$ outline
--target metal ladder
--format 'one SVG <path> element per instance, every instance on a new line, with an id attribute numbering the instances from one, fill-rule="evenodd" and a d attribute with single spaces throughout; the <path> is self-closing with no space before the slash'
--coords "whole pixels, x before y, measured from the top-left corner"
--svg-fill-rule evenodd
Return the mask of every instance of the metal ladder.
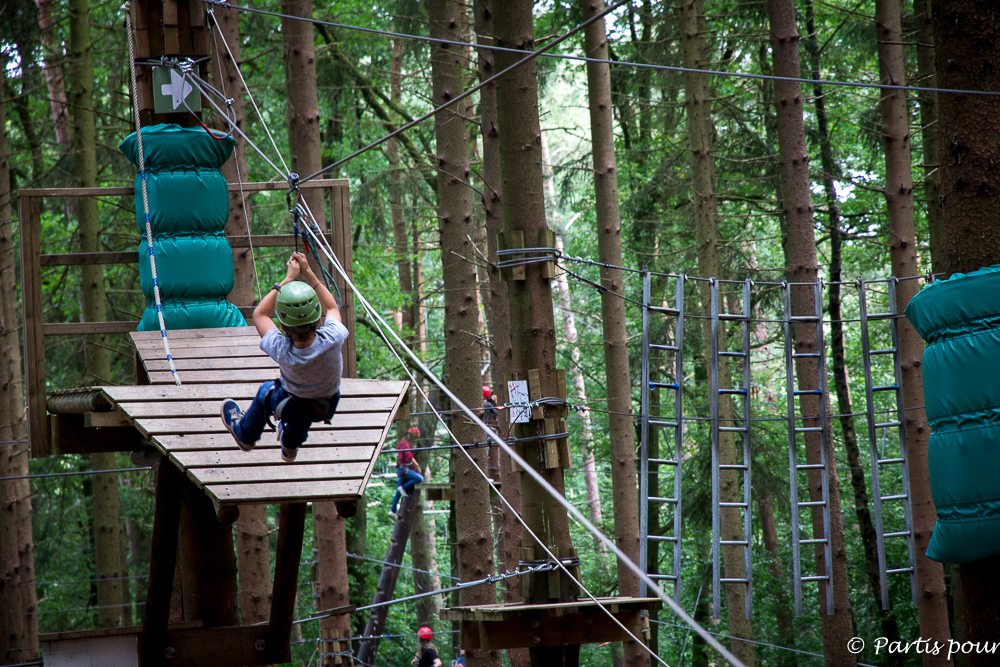
<path id="1" fill-rule="evenodd" d="M 675 308 L 651 305 L 651 273 L 645 272 L 643 277 L 641 404 L 640 459 L 639 488 L 640 494 L 640 567 L 644 573 L 649 571 L 647 546 L 652 541 L 672 544 L 672 572 L 668 574 L 651 573 L 649 578 L 673 582 L 673 600 L 679 600 L 681 555 L 681 489 L 682 473 L 681 464 L 683 429 L 682 405 L 684 300 L 685 278 L 683 274 L 676 277 Z M 673 345 L 651 343 L 650 324 L 651 312 L 675 317 L 675 333 Z M 650 427 L 673 430 L 674 451 L 672 458 L 649 458 L 649 445 Z M 674 354 L 673 382 L 651 382 L 650 350 L 657 350 Z M 672 535 L 649 534 L 649 514 L 651 509 L 657 516 L 661 505 L 672 506 Z M 660 389 L 673 390 L 673 417 L 669 419 L 659 415 L 651 416 L 651 392 Z M 661 466 L 672 467 L 673 492 L 671 496 L 661 495 L 659 487 L 659 471 Z M 649 482 L 650 466 L 655 466 L 656 482 L 651 495 Z M 645 582 L 640 582 L 640 596 L 646 596 L 647 588 Z"/>
<path id="2" fill-rule="evenodd" d="M 880 596 L 883 609 L 889 609 L 888 574 L 910 573 L 912 603 L 918 605 L 918 591 L 915 566 L 915 553 L 905 431 L 905 406 L 902 390 L 897 321 L 896 279 L 883 280 L 887 284 L 888 307 L 886 312 L 869 314 L 867 308 L 866 282 L 858 280 L 860 321 L 865 383 L 866 411 L 871 471 L 873 504 L 880 583 Z M 888 568 L 885 546 L 885 539 L 906 537 L 908 563 L 906 567 Z M 875 356 L 892 355 L 894 385 L 875 386 L 872 376 L 872 361 Z M 903 501 L 904 510 L 904 525 L 902 530 L 884 532 L 883 502 Z M 890 324 L 891 344 L 890 348 L 871 350 L 869 321 L 888 320 Z M 895 392 L 896 420 L 877 421 L 874 395 L 882 392 Z M 882 496 L 882 468 L 899 465 L 901 493 Z M 891 429 L 897 429 L 900 456 L 885 458 L 878 445 L 879 435 L 885 437 Z"/>
<path id="3" fill-rule="evenodd" d="M 751 394 L 750 319 L 751 314 L 750 281 L 719 281 L 713 278 L 710 281 L 711 301 L 711 369 L 710 376 L 711 426 L 711 473 L 713 588 L 713 618 L 720 618 L 721 596 L 721 585 L 742 583 L 745 587 L 745 614 L 747 619 L 751 618 L 752 609 L 751 528 Z M 720 562 L 721 546 L 741 545 L 744 552 L 744 577 L 723 577 Z M 738 508 L 743 513 L 743 537 L 739 540 L 721 540 L 721 514 L 723 508 Z M 742 463 L 721 463 L 719 453 L 720 433 L 739 433 L 742 438 Z M 720 475 L 722 470 L 737 470 L 742 472 L 742 501 L 720 501 L 721 484 Z M 720 311 L 719 283 L 742 284 L 742 312 L 737 314 Z M 725 388 L 720 386 L 720 359 L 741 358 L 742 370 L 739 388 Z M 721 396 L 738 396 L 742 398 L 742 409 L 739 424 L 720 425 L 720 400 Z M 740 351 L 720 350 L 719 329 L 727 321 L 739 321 L 742 341 Z"/>
<path id="4" fill-rule="evenodd" d="M 826 381 L 824 333 L 822 315 L 822 283 L 810 284 L 799 284 L 783 282 L 782 287 L 784 294 L 784 323 L 787 410 L 788 430 L 793 566 L 793 580 L 795 615 L 800 618 L 803 612 L 802 597 L 802 584 L 809 582 L 826 582 L 827 616 L 834 613 L 828 472 L 826 395 L 828 390 Z M 819 470 L 822 478 L 822 500 L 799 501 L 798 473 L 810 470 Z M 801 546 L 823 544 L 825 572 L 821 574 L 802 576 Z M 812 464 L 798 464 L 797 435 L 817 432 L 820 442 L 820 462 Z M 800 353 L 794 352 L 792 324 L 814 323 L 816 327 L 816 352 Z M 817 363 L 817 389 L 796 389 L 795 360 L 801 358 L 815 358 Z M 800 512 L 804 508 L 822 507 L 823 536 L 801 539 Z M 791 293 L 793 286 L 804 288 L 810 286 L 814 288 L 815 313 L 811 315 L 792 316 Z M 796 416 L 796 397 L 814 395 L 818 400 L 818 426 L 798 426 L 797 422 L 806 418 Z"/>

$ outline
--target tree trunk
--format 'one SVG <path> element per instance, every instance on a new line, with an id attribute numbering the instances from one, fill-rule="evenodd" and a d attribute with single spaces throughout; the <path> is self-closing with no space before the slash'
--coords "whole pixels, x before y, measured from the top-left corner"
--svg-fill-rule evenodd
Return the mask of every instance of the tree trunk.
<path id="1" fill-rule="evenodd" d="M 96 129 L 94 110 L 94 70 L 89 12 L 90 4 L 81 0 L 71 0 L 69 7 L 71 68 L 70 75 L 70 94 L 76 187 L 93 187 L 97 186 Z M 115 475 L 96 475 L 94 481 L 95 551 L 99 622 L 102 627 L 122 626 L 122 598 L 120 549 L 121 539 L 120 500 Z M 88 322 L 107 321 L 106 296 L 103 265 L 81 266 L 82 282 L 83 320 Z M 110 344 L 109 335 L 95 334 L 86 337 L 85 358 L 88 381 L 91 385 L 111 384 Z M 100 238 L 101 227 L 96 198 L 80 198 L 76 207 L 81 252 L 98 252 L 103 249 Z M 114 453 L 92 454 L 93 469 L 112 469 L 117 468 Z"/>
<path id="2" fill-rule="evenodd" d="M 691 152 L 699 276 L 722 278 L 722 269 L 719 253 L 719 233 L 716 210 L 712 137 L 711 103 L 708 76 L 691 72 L 684 73 L 689 145 Z M 684 66 L 693 70 L 707 67 L 707 48 L 703 0 L 681 0 L 680 15 Z M 731 650 L 748 667 L 757 664 L 754 644 L 739 642 L 738 638 L 753 639 L 752 623 L 745 615 L 746 588 L 742 583 L 725 584 L 726 610 L 732 639 Z M 722 507 L 720 511 L 720 540 L 736 542 L 744 540 L 743 521 L 739 507 Z M 736 469 L 719 470 L 719 502 L 737 503 L 742 501 L 741 475 Z M 737 543 L 722 546 L 725 577 L 733 579 L 746 578 L 744 548 Z M 712 349 L 711 286 L 708 282 L 700 282 L 703 345 L 706 351 Z M 740 464 L 733 433 L 721 431 L 718 435 L 718 460 L 720 465 Z M 720 395 L 718 399 L 720 424 L 733 425 L 734 408 L 730 395 Z M 728 363 L 719 363 L 719 388 L 732 388 L 731 370 Z M 728 350 L 725 325 L 718 326 L 718 344 L 720 350 Z M 743 511 L 752 512 L 748 506 Z"/>
<path id="3" fill-rule="evenodd" d="M 795 283 L 815 283 L 818 279 L 818 266 L 815 242 L 801 91 L 798 82 L 775 81 L 775 96 L 782 205 L 787 222 L 786 266 L 788 281 Z M 847 650 L 847 642 L 853 635 L 839 486 L 832 432 L 828 432 L 826 440 L 827 477 L 823 481 L 818 470 L 808 470 L 810 501 L 822 500 L 821 488 L 824 482 L 828 488 L 829 536 L 833 579 L 834 615 L 827 615 L 826 587 L 820 582 L 819 595 L 825 663 L 831 667 L 842 667 L 856 664 L 855 656 Z M 794 78 L 800 76 L 797 30 L 793 0 L 768 0 L 767 6 L 770 26 L 773 63 L 773 71 L 776 76 Z M 816 326 L 812 323 L 798 323 L 792 326 L 795 353 L 805 355 L 817 352 Z M 796 359 L 795 367 L 799 387 L 815 390 L 818 377 L 818 365 L 815 358 L 803 356 Z M 791 288 L 792 315 L 807 316 L 815 313 L 814 292 L 807 287 Z M 799 399 L 805 426 L 818 424 L 819 410 L 830 411 L 827 402 L 817 400 L 816 396 L 803 396 Z M 816 433 L 804 433 L 807 463 L 814 464 L 820 461 L 820 439 Z M 824 535 L 822 511 L 814 507 L 812 513 L 814 536 Z M 816 544 L 816 572 L 826 570 L 822 545 Z"/>
<path id="4" fill-rule="evenodd" d="M 765 486 L 758 491 L 758 507 L 763 545 L 770 557 L 767 568 L 771 581 L 773 596 L 777 643 L 783 647 L 794 648 L 796 644 L 794 630 L 793 608 L 787 592 L 787 579 L 782 563 L 782 545 L 778 536 L 771 496 Z M 796 657 L 788 651 L 778 650 L 776 654 L 778 667 L 790 667 L 796 664 Z"/>
<path id="5" fill-rule="evenodd" d="M 21 324 L 18 314 L 18 299 L 15 262 L 16 250 L 11 211 L 12 201 L 10 163 L 10 151 L 6 129 L 5 104 L 0 104 L 0 444 L 0 478 L 28 475 L 28 446 L 26 436 L 19 336 Z M 31 515 L 30 479 L 0 481 L 0 663 L 11 664 L 33 661 L 39 657 L 38 628 Z M 6 74 L 5 70 L 0 76 L 0 96 L 5 92 Z"/>
<path id="6" fill-rule="evenodd" d="M 942 248 L 949 273 L 968 272 L 1000 262 L 1000 228 L 996 224 L 996 215 L 1000 208 L 1000 175 L 995 167 L 995 156 L 1000 148 L 996 134 L 985 129 L 1000 112 L 1000 104 L 992 96 L 949 94 L 939 97 L 939 130 L 941 194 L 944 242 Z M 992 90 L 991 78 L 983 73 L 1000 68 L 1000 44 L 995 38 L 997 23 L 995 3 L 984 0 L 934 0 L 931 6 L 934 26 L 937 86 L 966 90 Z M 968 637 L 971 642 L 995 641 L 1000 632 L 1000 555 L 962 564 L 960 569 Z M 988 654 L 969 654 L 967 664 L 971 667 L 992 664 L 996 658 Z"/>
<path id="7" fill-rule="evenodd" d="M 907 318 L 897 320 L 898 341 L 905 414 L 905 431 L 916 561 L 916 571 L 920 595 L 918 608 L 920 635 L 946 644 L 950 638 L 943 566 L 926 558 L 926 551 L 936 520 L 929 479 L 928 444 L 930 431 L 923 405 L 922 363 L 924 348 L 923 341 Z M 884 89 L 881 96 L 881 110 L 886 169 L 885 194 L 887 205 L 892 276 L 899 279 L 896 285 L 896 310 L 902 313 L 920 287 L 917 280 L 905 280 L 919 275 L 914 219 L 909 118 L 904 91 Z M 906 86 L 906 59 L 901 28 L 900 5 L 893 0 L 876 0 L 876 18 L 880 79 L 882 83 Z M 946 656 L 924 653 L 923 665 L 947 665 Z"/>
<path id="8" fill-rule="evenodd" d="M 946 275 L 950 273 L 943 248 L 942 211 L 940 198 L 939 139 L 937 93 L 922 91 L 917 96 L 919 104 L 924 175 L 923 186 L 928 228 L 932 271 Z M 931 17 L 931 0 L 914 0 L 914 22 L 916 29 L 916 47 L 918 68 L 916 84 L 926 88 L 937 87 L 933 27 Z"/>
<path id="9" fill-rule="evenodd" d="M 462 101 L 452 111 L 435 115 L 436 161 L 438 168 L 438 213 L 444 294 L 444 334 L 450 388 L 461 401 L 470 406 L 478 405 L 482 395 L 480 378 L 481 358 L 476 342 L 479 334 L 476 257 L 471 237 L 474 232 L 466 116 L 468 104 Z M 479 579 L 495 573 L 490 514 L 482 510 L 490 505 L 489 486 L 480 473 L 487 470 L 486 449 L 468 450 L 472 460 L 456 450 L 453 454 L 459 575 L 463 581 Z M 469 55 L 453 46 L 434 42 L 431 55 L 433 104 L 438 107 L 462 92 L 466 73 L 464 65 Z M 429 0 L 428 5 L 431 38 L 460 39 L 462 5 L 456 0 Z M 495 587 L 491 584 L 461 590 L 459 595 L 460 605 L 492 604 L 496 599 Z M 479 429 L 465 419 L 455 417 L 450 425 L 460 443 L 471 443 L 481 436 Z M 468 659 L 471 664 L 500 666 L 500 651 L 468 650 Z"/>
<path id="10" fill-rule="evenodd" d="M 503 189 L 504 239 L 523 237 L 524 247 L 538 247 L 547 228 L 545 219 L 536 72 L 534 62 L 516 69 L 497 82 L 498 121 Z M 551 285 L 543 276 L 541 263 L 524 266 L 525 281 L 508 281 L 513 368 L 524 379 L 529 369 L 538 371 L 542 396 L 557 396 L 555 331 Z M 573 554 L 567 515 L 531 477 L 523 476 L 521 482 L 521 512 L 526 524 L 540 540 L 559 549 L 559 558 Z M 512 0 L 495 5 L 495 37 L 497 46 L 529 51 L 534 49 L 531 0 Z M 530 443 L 523 448 L 526 463 L 537 468 L 559 494 L 565 493 L 562 467 L 545 468 L 539 444 Z M 531 662 L 535 666 L 561 667 L 578 652 L 573 647 L 531 648 Z M 530 583 L 528 598 L 534 602 L 548 601 L 550 588 L 546 577 L 536 576 Z M 578 592 L 567 577 L 552 572 L 558 579 L 558 600 L 573 600 Z M 517 428 L 518 438 L 544 435 L 544 421 L 534 420 Z M 519 53 L 499 52 L 495 56 L 498 71 L 519 60 Z M 526 531 L 521 541 L 540 559 L 543 554 Z M 562 416 L 558 409 L 547 406 L 542 409 L 544 417 L 557 420 Z M 634 465 L 634 453 L 630 450 L 624 465 Z M 632 535 L 638 543 L 637 531 Z"/>
<path id="11" fill-rule="evenodd" d="M 51 112 L 53 119 L 57 143 L 63 151 L 68 147 L 71 139 L 70 134 L 70 116 L 67 100 L 62 64 L 63 54 L 54 33 L 51 6 L 50 0 L 36 0 L 44 54 L 44 67 Z"/>
<path id="12" fill-rule="evenodd" d="M 587 74 L 592 144 L 599 260 L 605 265 L 600 268 L 600 283 L 607 291 L 601 291 L 601 316 L 603 331 L 608 409 L 616 544 L 631 561 L 638 563 L 640 559 L 638 496 L 635 460 L 635 434 L 632 412 L 632 385 L 627 344 L 625 301 L 615 294 L 624 292 L 624 273 L 618 267 L 623 265 L 612 108 L 610 72 L 607 62 L 587 61 Z M 585 52 L 588 57 L 604 61 L 608 60 L 608 44 L 604 18 L 591 22 L 585 29 Z M 619 560 L 617 564 L 619 595 L 638 596 L 640 579 Z M 623 643 L 626 665 L 633 667 L 651 664 L 647 649 L 632 639 Z M 585 21 L 605 10 L 604 0 L 580 0 Z"/>
<path id="13" fill-rule="evenodd" d="M 869 588 L 875 600 L 875 608 L 880 620 L 882 635 L 890 642 L 900 640 L 895 614 L 883 608 L 879 599 L 880 579 L 877 551 L 877 537 L 868 502 L 865 473 L 854 424 L 853 412 L 847 375 L 841 295 L 842 241 L 839 206 L 833 180 L 840 171 L 834 160 L 822 86 L 818 83 L 813 83 L 813 96 L 819 135 L 823 184 L 828 214 L 830 241 L 830 264 L 829 309 L 833 377 L 838 406 L 841 427 L 854 496 L 854 505 L 864 549 Z M 810 76 L 817 82 L 820 78 L 820 56 L 812 0 L 807 0 L 806 7 L 808 37 L 805 41 L 805 48 L 810 60 Z M 904 653 L 889 653 L 885 656 L 890 665 L 903 665 Z"/>

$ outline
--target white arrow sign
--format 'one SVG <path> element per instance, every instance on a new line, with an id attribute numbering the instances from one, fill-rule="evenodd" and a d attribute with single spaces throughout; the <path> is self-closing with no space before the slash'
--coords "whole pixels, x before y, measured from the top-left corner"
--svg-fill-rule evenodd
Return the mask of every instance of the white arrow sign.
<path id="1" fill-rule="evenodd" d="M 171 83 L 161 85 L 161 94 L 166 97 L 171 97 L 172 105 L 174 111 L 182 104 L 184 100 L 193 90 L 193 86 L 175 70 L 170 70 Z"/>

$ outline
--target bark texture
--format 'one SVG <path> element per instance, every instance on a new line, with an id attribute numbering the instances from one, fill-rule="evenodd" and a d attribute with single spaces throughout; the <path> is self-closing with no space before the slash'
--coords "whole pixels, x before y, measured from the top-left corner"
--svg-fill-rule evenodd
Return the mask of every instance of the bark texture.
<path id="1" fill-rule="evenodd" d="M 478 406 L 482 395 L 480 374 L 481 358 L 476 342 L 479 335 L 478 285 L 475 254 L 471 238 L 475 228 L 472 206 L 472 193 L 468 183 L 470 175 L 466 102 L 462 101 L 447 111 L 435 115 L 436 161 L 438 172 L 438 225 L 440 237 L 444 293 L 444 335 L 450 388 L 464 404 Z M 458 570 L 462 581 L 480 579 L 495 572 L 490 514 L 482 510 L 490 505 L 489 488 L 481 473 L 487 472 L 487 452 L 483 449 L 468 450 L 472 460 L 456 450 L 452 457 L 455 485 Z M 438 107 L 462 92 L 466 75 L 464 64 L 469 56 L 458 47 L 434 42 L 431 55 L 433 104 Z M 451 40 L 462 39 L 462 5 L 456 0 L 429 0 L 430 37 Z M 461 590 L 459 597 L 461 605 L 487 604 L 496 601 L 495 586 L 491 584 Z M 452 431 L 461 443 L 470 443 L 482 436 L 477 426 L 457 415 L 452 421 Z M 468 650 L 470 664 L 500 666 L 500 651 Z"/>
<path id="2" fill-rule="evenodd" d="M 498 119 L 503 190 L 504 238 L 511 239 L 522 232 L 525 247 L 537 247 L 547 225 L 545 219 L 536 69 L 533 63 L 519 67 L 497 82 Z M 542 277 L 542 264 L 525 266 L 525 281 L 508 281 L 513 368 L 524 378 L 530 368 L 539 370 L 541 396 L 556 396 L 556 358 L 553 304 L 550 282 Z M 522 476 L 521 513 L 529 528 L 542 540 L 559 550 L 561 556 L 572 553 L 567 514 L 530 477 Z M 495 5 L 494 35 L 498 46 L 521 50 L 534 50 L 532 3 L 528 0 L 512 0 Z M 544 468 L 539 445 L 530 442 L 523 449 L 527 463 L 536 468 L 559 493 L 564 493 L 563 468 Z M 530 649 L 532 665 L 561 667 L 578 654 L 578 647 Z M 536 601 L 548 600 L 547 578 L 535 577 L 530 586 L 530 599 Z M 545 434 L 543 422 L 534 420 L 516 429 L 518 437 L 533 437 Z M 559 599 L 572 600 L 578 591 L 565 576 L 559 576 Z M 495 56 L 496 68 L 502 70 L 519 59 L 517 53 L 499 52 Z M 544 407 L 544 417 L 556 419 L 560 416 L 554 408 Z M 536 547 L 526 532 L 523 537 L 524 547 Z M 537 547 L 534 555 L 544 557 Z"/>
<path id="3" fill-rule="evenodd" d="M 719 234 L 715 194 L 711 108 L 712 104 L 708 76 L 688 71 L 684 75 L 688 138 L 692 162 L 693 196 L 699 276 L 721 278 L 723 273 L 719 252 Z M 707 68 L 707 46 L 703 0 L 680 0 L 680 24 L 684 67 L 692 69 Z M 753 638 L 752 622 L 745 615 L 746 587 L 742 584 L 725 584 L 727 615 L 732 638 L 731 649 L 736 657 L 749 667 L 756 664 L 756 652 L 753 644 L 737 640 Z M 736 507 L 720 508 L 720 540 L 740 542 L 744 538 L 741 511 Z M 740 579 L 747 577 L 743 547 L 736 543 L 722 546 L 725 578 Z M 719 498 L 721 502 L 742 502 L 741 473 L 727 468 L 719 473 Z M 699 285 L 702 316 L 702 332 L 705 350 L 712 350 L 711 285 L 702 281 Z M 733 432 L 719 432 L 718 437 L 718 458 L 720 465 L 740 464 Z M 720 424 L 732 425 L 735 412 L 733 402 L 729 395 L 718 396 Z M 733 387 L 729 363 L 719 363 L 719 388 Z M 728 350 L 725 325 L 718 328 L 719 350 Z"/>
<path id="4" fill-rule="evenodd" d="M 937 517 L 931 494 L 927 453 L 930 430 L 923 406 L 922 361 L 925 345 L 908 319 L 902 318 L 897 321 L 899 353 L 906 416 L 904 421 L 918 584 L 920 596 L 918 608 L 920 636 L 946 644 L 950 638 L 946 592 L 942 565 L 927 558 L 926 551 Z M 896 308 L 901 314 L 921 286 L 917 280 L 904 280 L 919 275 L 914 217 L 910 132 L 905 92 L 900 90 L 883 90 L 881 100 L 882 131 L 886 169 L 885 195 L 887 204 L 892 277 L 902 279 L 896 283 Z M 904 50 L 899 3 L 892 0 L 876 0 L 876 28 L 881 83 L 906 86 L 906 56 Z M 947 656 L 924 653 L 923 665 L 947 665 Z"/>
<path id="5" fill-rule="evenodd" d="M 774 608 L 777 643 L 784 647 L 795 648 L 794 620 L 792 612 L 793 606 L 788 594 L 786 573 L 782 563 L 782 543 L 779 539 L 770 492 L 764 487 L 758 493 L 758 508 L 763 546 L 769 555 L 767 567 L 769 576 L 774 584 Z M 790 652 L 778 650 L 776 654 L 777 660 L 776 667 L 791 667 L 796 664 L 796 656 Z"/>
<path id="6" fill-rule="evenodd" d="M 62 62 L 64 55 L 53 31 L 52 9 L 50 0 L 36 0 L 44 55 L 46 81 L 57 144 L 64 150 L 70 145 L 70 116 L 66 92 Z"/>
<path id="7" fill-rule="evenodd" d="M 308 21 L 284 19 L 282 23 L 282 35 L 285 52 L 288 132 L 291 160 L 288 166 L 292 172 L 304 178 L 318 171 L 322 167 L 320 134 L 315 41 L 313 25 Z M 313 15 L 313 0 L 281 0 L 281 10 L 284 14 L 311 19 Z M 320 227 L 324 228 L 324 206 L 322 189 L 303 190 L 302 196 L 315 216 Z"/>
<path id="8" fill-rule="evenodd" d="M 995 167 L 995 157 L 1000 150 L 1000 101 L 991 96 L 951 94 L 938 98 L 941 193 L 944 243 L 942 247 L 949 272 L 968 272 L 1000 261 L 1000 225 L 996 222 L 1000 207 L 1000 173 Z M 1000 61 L 1000 42 L 996 38 L 1000 23 L 995 4 L 987 0 L 934 0 L 931 4 L 934 31 L 935 61 L 938 86 L 966 90 L 996 90 Z M 1000 634 L 1000 556 L 961 564 L 960 569 L 968 642 L 995 641 Z M 966 656 L 969 667 L 979 667 L 995 663 L 995 655 L 971 654 Z"/>
<path id="9" fill-rule="evenodd" d="M 775 81 L 775 99 L 782 206 L 787 225 L 786 268 L 788 281 L 796 283 L 813 283 L 819 280 L 803 115 L 803 101 L 799 83 L 789 81 Z M 856 664 L 855 656 L 847 650 L 847 643 L 853 635 L 839 486 L 832 434 L 828 424 L 826 455 L 828 468 L 826 480 L 822 480 L 820 471 L 808 470 L 810 501 L 821 500 L 822 483 L 826 482 L 828 488 L 834 605 L 834 615 L 827 616 L 826 585 L 819 584 L 819 595 L 825 662 L 829 667 L 843 667 Z M 800 75 L 795 9 L 792 0 L 768 0 L 767 8 L 769 20 L 774 75 L 793 78 Z M 795 353 L 804 355 L 817 352 L 816 328 L 814 323 L 799 323 L 792 326 Z M 805 356 L 796 359 L 795 369 L 799 388 L 815 390 L 818 380 L 818 366 L 815 358 Z M 810 288 L 792 287 L 792 315 L 809 316 L 815 313 L 814 293 Z M 829 412 L 829 405 L 813 396 L 801 396 L 800 405 L 804 426 L 817 426 L 820 409 Z M 805 433 L 807 463 L 818 463 L 820 459 L 820 439 L 816 433 Z M 824 534 L 822 512 L 815 507 L 812 512 L 813 534 L 819 536 Z M 826 571 L 822 544 L 816 546 L 816 572 Z"/>
<path id="10" fill-rule="evenodd" d="M 942 210 L 940 198 L 939 139 L 937 93 L 922 90 L 917 96 L 919 105 L 923 162 L 923 190 L 929 236 L 932 272 L 948 275 L 949 271 L 943 246 Z M 916 33 L 916 48 L 918 68 L 915 84 L 927 88 L 937 88 L 933 27 L 932 22 L 931 0 L 914 0 L 913 4 Z"/>

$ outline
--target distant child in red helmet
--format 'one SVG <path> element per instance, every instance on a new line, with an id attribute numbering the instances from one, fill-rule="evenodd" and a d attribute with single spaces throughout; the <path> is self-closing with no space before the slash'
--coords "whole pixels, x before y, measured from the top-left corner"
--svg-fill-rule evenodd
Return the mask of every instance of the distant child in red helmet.
<path id="1" fill-rule="evenodd" d="M 396 520 L 399 500 L 402 495 L 409 496 L 409 492 L 415 485 L 424 481 L 421 469 L 411 450 L 411 444 L 408 439 L 402 439 L 397 446 L 397 489 L 394 495 L 389 516 Z M 420 437 L 420 429 L 412 426 L 407 433 L 407 437 L 415 439 Z"/>
<path id="2" fill-rule="evenodd" d="M 439 658 L 436 649 L 431 641 L 432 639 L 432 630 L 428 627 L 421 627 L 417 632 L 419 643 L 416 655 L 410 663 L 417 667 L 441 667 L 443 663 Z"/>
<path id="3" fill-rule="evenodd" d="M 484 385 L 483 388 L 483 405 L 484 413 L 483 420 L 489 428 L 495 432 L 499 432 L 498 421 L 498 414 L 495 399 L 489 387 Z"/>

